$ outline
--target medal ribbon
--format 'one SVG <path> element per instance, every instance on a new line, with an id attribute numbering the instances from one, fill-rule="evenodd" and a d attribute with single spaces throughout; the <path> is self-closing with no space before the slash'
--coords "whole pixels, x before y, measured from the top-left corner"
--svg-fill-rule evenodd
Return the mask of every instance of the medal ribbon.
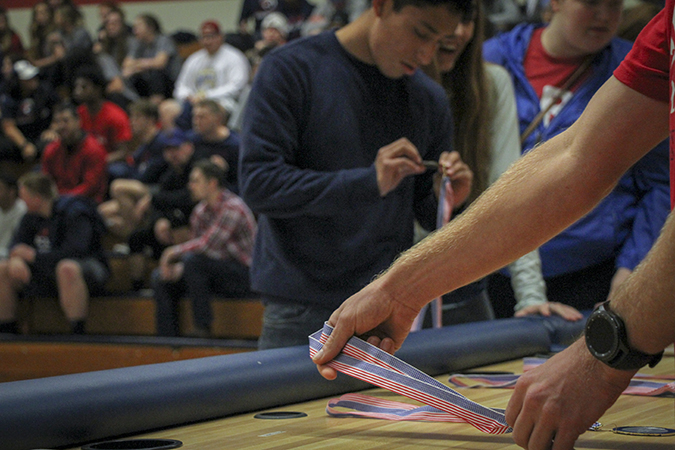
<path id="1" fill-rule="evenodd" d="M 444 175 L 441 182 L 437 212 L 437 219 L 436 224 L 438 230 L 450 221 L 454 205 L 454 193 L 450 178 Z M 431 308 L 432 320 L 433 328 L 442 328 L 442 296 L 434 299 L 428 304 L 423 307 L 414 321 L 411 327 L 411 331 L 418 331 L 422 329 L 423 322 L 427 307 Z"/>
<path id="2" fill-rule="evenodd" d="M 512 431 L 505 420 L 503 410 L 486 407 L 472 401 L 440 382 L 399 359 L 356 337 L 352 337 L 347 343 L 340 354 L 326 365 L 340 372 L 417 401 L 425 405 L 421 407 L 378 399 L 363 401 L 365 396 L 353 394 L 349 397 L 344 396 L 337 400 L 331 400 L 326 411 L 332 415 L 344 415 L 334 409 L 346 405 L 357 411 L 346 415 L 363 416 L 385 418 L 398 417 L 392 420 L 437 420 L 453 422 L 468 423 L 483 432 L 491 434 L 502 434 Z M 310 336 L 310 356 L 314 355 L 322 348 L 333 328 L 326 323 L 323 328 Z"/>
<path id="3" fill-rule="evenodd" d="M 463 374 L 454 374 L 450 376 L 449 382 L 455 386 L 461 388 L 514 388 L 520 375 Z M 650 379 L 672 379 L 668 376 L 663 377 L 641 374 L 638 373 L 634 376 L 629 385 L 623 392 L 624 395 L 651 396 L 673 396 L 675 393 L 675 382 L 667 383 L 648 381 Z M 524 371 L 528 371 L 545 362 L 545 359 L 539 358 L 524 358 Z"/>

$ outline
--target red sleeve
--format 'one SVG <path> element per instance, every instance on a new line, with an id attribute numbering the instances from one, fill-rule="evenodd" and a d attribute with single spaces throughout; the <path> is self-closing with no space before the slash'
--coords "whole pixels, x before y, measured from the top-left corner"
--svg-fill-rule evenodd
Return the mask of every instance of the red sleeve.
<path id="1" fill-rule="evenodd" d="M 114 131 L 115 129 L 115 142 L 125 142 L 130 141 L 132 137 L 132 133 L 128 116 L 124 110 L 118 107 L 114 108 L 111 108 L 111 118 L 115 124 Z"/>
<path id="2" fill-rule="evenodd" d="M 106 161 L 107 153 L 101 144 L 92 136 L 88 134 L 81 145 L 80 153 L 83 160 L 83 175 L 81 183 L 64 193 L 72 195 L 80 195 L 92 198 L 98 202 L 102 202 L 107 184 L 107 165 Z"/>
<path id="3" fill-rule="evenodd" d="M 107 186 L 107 165 L 106 161 L 107 153 L 103 146 L 92 136 L 88 136 L 84 142 L 90 147 L 85 153 L 87 170 L 85 170 L 83 182 L 81 190 L 78 194 L 87 196 L 95 199 L 99 202 L 101 202 Z"/>
<path id="4" fill-rule="evenodd" d="M 643 30 L 638 37 L 633 47 L 619 67 L 615 70 L 614 75 L 617 79 L 629 87 L 653 99 L 668 102 L 669 98 L 669 73 L 670 65 L 668 29 L 670 22 L 664 8 L 660 13 L 655 16 Z"/>
<path id="5" fill-rule="evenodd" d="M 80 118 L 81 122 L 81 126 L 83 130 L 89 133 L 93 132 L 93 127 L 91 119 L 88 110 L 84 104 L 82 104 L 77 107 L 78 114 Z"/>

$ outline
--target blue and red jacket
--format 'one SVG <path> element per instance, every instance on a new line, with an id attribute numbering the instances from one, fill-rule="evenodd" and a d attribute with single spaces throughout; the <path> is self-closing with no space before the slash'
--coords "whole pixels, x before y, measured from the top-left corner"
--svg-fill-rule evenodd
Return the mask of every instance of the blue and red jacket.
<path id="1" fill-rule="evenodd" d="M 592 211 L 545 244 L 540 249 L 543 277 L 552 277 L 581 270 L 615 257 L 617 266 L 633 270 L 648 252 L 658 235 L 669 212 L 669 175 L 668 140 L 659 144 L 625 174 L 611 193 Z M 513 79 L 521 134 L 540 111 L 540 100 L 526 77 L 523 63 L 534 29 L 545 25 L 521 24 L 510 31 L 499 35 L 484 43 L 484 59 L 505 67 Z M 631 42 L 615 37 L 592 61 L 590 74 L 575 91 L 574 95 L 546 127 L 542 121 L 524 142 L 522 150 L 525 154 L 538 143 L 552 138 L 572 125 L 579 117 L 594 94 L 611 75 L 632 47 Z"/>

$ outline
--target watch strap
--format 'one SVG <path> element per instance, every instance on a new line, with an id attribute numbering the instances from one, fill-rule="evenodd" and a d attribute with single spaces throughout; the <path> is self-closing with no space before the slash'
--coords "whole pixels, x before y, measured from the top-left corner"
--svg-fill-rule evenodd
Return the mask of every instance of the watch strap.
<path id="1" fill-rule="evenodd" d="M 610 367 L 620 370 L 633 370 L 641 368 L 646 365 L 653 367 L 662 359 L 663 351 L 656 354 L 648 354 L 631 347 L 628 338 L 624 321 L 618 314 L 610 309 L 608 300 L 600 305 L 592 315 L 605 313 L 610 316 L 615 322 L 619 328 L 617 331 L 618 337 L 617 348 L 615 353 L 610 359 L 600 358 L 595 352 L 588 340 L 586 342 L 591 353 L 598 359 Z"/>

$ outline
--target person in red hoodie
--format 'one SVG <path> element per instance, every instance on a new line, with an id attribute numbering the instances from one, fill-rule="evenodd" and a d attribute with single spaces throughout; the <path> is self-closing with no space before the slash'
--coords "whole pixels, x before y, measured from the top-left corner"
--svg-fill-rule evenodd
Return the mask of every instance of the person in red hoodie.
<path id="1" fill-rule="evenodd" d="M 42 171 L 50 176 L 55 180 L 59 194 L 78 195 L 88 197 L 99 203 L 103 201 L 107 188 L 107 182 L 106 161 L 107 153 L 103 147 L 92 135 L 85 133 L 81 126 L 81 121 L 75 106 L 70 103 L 64 103 L 57 106 L 54 110 L 53 126 L 59 138 L 52 142 L 46 147 L 42 160 Z"/>

